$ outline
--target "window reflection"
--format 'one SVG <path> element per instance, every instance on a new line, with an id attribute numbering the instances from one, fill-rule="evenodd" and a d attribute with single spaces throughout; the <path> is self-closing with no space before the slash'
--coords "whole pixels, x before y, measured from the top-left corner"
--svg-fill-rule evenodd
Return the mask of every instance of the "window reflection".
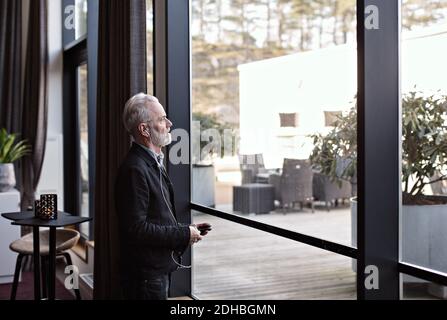
<path id="1" fill-rule="evenodd" d="M 401 214 L 401 255 L 402 261 L 437 271 L 447 272 L 447 248 L 445 244 L 447 240 L 445 231 L 447 227 L 447 168 L 446 164 L 447 154 L 447 84 L 443 76 L 447 71 L 447 64 L 444 57 L 447 50 L 447 1 L 421 1 L 403 0 L 402 5 L 402 115 L 402 180 L 403 200 Z M 414 288 L 419 296 L 433 297 L 433 292 L 439 297 L 447 298 L 446 287 L 438 286 L 404 274 L 403 283 L 409 294 Z"/>
<path id="2" fill-rule="evenodd" d="M 200 299 L 227 300 L 239 299 L 282 300 L 317 299 L 352 300 L 356 299 L 356 276 L 351 265 L 351 259 L 346 257 L 251 228 L 211 216 L 195 212 L 193 216 L 193 223 L 207 221 L 213 226 L 213 230 L 208 234 L 206 239 L 193 248 L 193 294 Z"/>
<path id="3" fill-rule="evenodd" d="M 88 151 L 89 144 L 88 137 L 89 133 L 88 126 L 88 99 L 87 64 L 78 67 L 77 73 L 78 79 L 78 114 L 79 128 L 80 146 L 79 144 L 80 157 L 79 161 L 80 165 L 80 185 L 81 191 L 80 202 L 80 215 L 84 217 L 89 217 L 89 174 Z M 80 228 L 81 232 L 88 237 L 89 233 L 88 224 L 82 225 L 81 223 Z"/>
<path id="4" fill-rule="evenodd" d="M 350 198 L 355 195 L 356 164 L 356 127 L 352 120 L 352 110 L 356 110 L 355 98 L 357 89 L 356 14 L 356 1 L 310 1 L 274 0 L 253 2 L 246 0 L 233 1 L 227 0 L 214 1 L 192 0 L 192 37 L 192 201 L 200 204 L 263 221 L 292 230 L 351 245 L 351 221 Z M 332 134 L 338 138 L 335 143 L 323 139 Z M 337 152 L 324 153 L 337 143 Z"/>
<path id="5" fill-rule="evenodd" d="M 88 1 L 86 0 L 76 0 L 75 3 L 75 39 L 77 39 L 87 34 L 87 21 Z"/>

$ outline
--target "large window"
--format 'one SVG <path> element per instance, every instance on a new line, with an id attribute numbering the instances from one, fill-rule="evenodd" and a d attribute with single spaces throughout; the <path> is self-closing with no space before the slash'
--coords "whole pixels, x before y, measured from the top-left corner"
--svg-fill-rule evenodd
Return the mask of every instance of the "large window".
<path id="1" fill-rule="evenodd" d="M 401 258 L 403 262 L 408 263 L 436 271 L 447 273 L 447 238 L 445 230 L 447 229 L 447 103 L 447 83 L 444 76 L 447 71 L 447 64 L 444 57 L 447 51 L 447 1 L 413 1 L 405 0 L 402 4 L 402 109 L 403 116 L 402 161 L 402 179 L 403 201 L 401 213 L 401 226 L 402 230 L 401 241 Z M 433 297 L 447 298 L 447 288 L 407 275 L 403 275 L 404 288 L 423 288 L 420 294 Z"/>
<path id="2" fill-rule="evenodd" d="M 157 91 L 167 103 L 169 115 L 190 134 L 192 163 L 167 164 L 180 206 L 179 216 L 188 222 L 210 221 L 214 227 L 207 239 L 193 247 L 192 258 L 193 269 L 177 273 L 183 280 L 172 282 L 180 293 L 192 293 L 199 298 L 315 298 L 319 296 L 337 299 L 393 299 L 419 297 L 430 298 L 429 292 L 404 277 L 404 287 L 399 280 L 402 274 L 433 283 L 447 285 L 445 261 L 431 265 L 407 255 L 406 247 L 410 246 L 427 257 L 442 256 L 443 245 L 427 248 L 425 239 L 415 239 L 417 232 L 427 229 L 438 245 L 446 241 L 438 231 L 443 226 L 432 213 L 414 214 L 418 220 L 412 229 L 405 214 L 408 196 L 404 195 L 404 207 L 400 201 L 403 190 L 418 190 L 418 185 L 433 193 L 443 192 L 445 152 L 445 105 L 442 97 L 443 41 L 437 41 L 445 32 L 441 30 L 431 33 L 426 29 L 445 21 L 444 1 L 379 1 L 372 4 L 361 1 L 311 1 L 274 0 L 268 1 L 192 0 L 188 2 L 155 2 L 157 71 L 155 77 Z M 421 152 L 433 154 L 409 169 L 409 159 L 420 159 Z M 317 291 L 319 278 L 329 280 L 323 293 Z M 321 266 L 330 265 L 338 274 L 329 277 Z M 436 182 L 417 178 L 425 169 Z M 426 285 L 431 292 L 442 292 L 444 287 Z M 414 83 L 422 93 L 412 96 Z M 188 25 L 191 42 L 185 41 Z M 179 151 L 178 147 L 172 146 L 169 151 Z M 419 196 L 420 201 L 434 200 Z M 184 114 L 193 116 L 191 123 Z M 189 251 L 184 259 L 189 262 Z"/>
<path id="3" fill-rule="evenodd" d="M 351 110 L 355 110 L 356 80 L 355 1 L 324 5 L 309 6 L 306 1 L 270 1 L 254 4 L 250 1 L 220 1 L 210 2 L 197 0 L 192 2 L 192 88 L 193 136 L 201 141 L 193 141 L 193 202 L 299 231 L 312 233 L 351 245 L 349 198 L 355 194 L 355 174 L 349 170 L 355 153 L 355 123 L 353 123 L 351 141 L 340 141 L 348 150 L 328 155 L 324 160 L 318 153 L 319 149 L 327 147 L 326 136 L 342 128 L 335 125 L 339 117 L 348 118 Z M 271 203 L 261 204 L 255 194 L 247 208 L 239 208 L 236 197 L 247 195 L 256 192 L 271 198 Z M 337 229 L 337 233 L 320 234 L 320 230 L 300 229 L 311 220 L 315 227 L 327 224 L 328 229 Z M 322 165 L 333 157 L 338 167 L 334 170 Z M 335 181 L 337 173 L 342 179 Z"/>
<path id="4" fill-rule="evenodd" d="M 93 217 L 94 213 L 95 141 L 96 101 L 96 51 L 97 42 L 94 38 L 95 32 L 88 34 L 88 28 L 97 28 L 97 18 L 98 12 L 97 3 L 84 0 L 63 0 L 63 11 L 64 73 L 64 104 L 63 108 L 64 136 L 64 191 L 65 197 L 64 210 L 72 214 L 87 217 Z M 89 240 L 93 238 L 93 222 L 79 227 L 83 239 Z"/>
<path id="5" fill-rule="evenodd" d="M 88 1 L 86 0 L 76 0 L 75 3 L 75 39 L 77 39 L 87 34 L 87 21 Z"/>
<path id="6" fill-rule="evenodd" d="M 80 42 L 79 41 L 87 37 L 88 21 L 88 11 L 89 7 L 88 0 L 63 0 L 62 2 L 63 6 L 62 11 L 63 17 L 62 21 L 63 31 L 63 42 L 64 46 L 71 45 L 76 41 Z"/>
<path id="7" fill-rule="evenodd" d="M 191 36 L 192 40 L 192 202 L 224 212 L 290 231 L 349 246 L 356 246 L 356 237 L 352 230 L 357 220 L 351 220 L 351 198 L 356 196 L 356 98 L 357 88 L 356 1 L 309 2 L 305 1 L 224 1 L 192 0 Z M 280 252 L 282 247 L 266 241 L 265 252 Z M 230 227 L 240 233 L 242 243 L 246 240 L 240 227 Z M 284 252 L 284 259 L 295 260 L 295 255 Z M 195 291 L 206 294 L 206 282 Z M 337 260 L 336 255 L 328 253 L 327 259 Z M 353 271 L 348 267 L 345 274 L 353 277 Z M 261 239 L 270 235 L 258 232 L 257 236 Z M 196 265 L 200 269 L 202 259 L 197 259 Z M 237 244 L 226 241 L 229 248 Z M 340 294 L 339 299 L 354 295 L 346 295 Z M 314 255 L 316 264 L 320 255 Z M 274 292 L 267 298 L 276 298 Z"/>
<path id="8" fill-rule="evenodd" d="M 81 187 L 80 198 L 80 216 L 86 217 L 90 217 L 89 202 L 89 164 L 88 160 L 89 144 L 88 105 L 88 81 L 87 72 L 88 72 L 87 63 L 77 68 L 77 91 L 78 95 L 77 98 L 78 112 L 79 133 L 80 141 L 79 139 L 80 146 L 79 144 L 80 181 L 79 183 Z M 89 235 L 89 224 L 81 224 L 80 227 L 82 233 L 88 237 Z"/>
<path id="9" fill-rule="evenodd" d="M 194 249 L 193 256 L 193 294 L 201 299 L 227 300 L 250 299 L 272 300 L 331 299 L 339 300 L 356 299 L 356 275 L 352 268 L 352 262 L 349 258 L 257 230 L 208 215 L 204 215 L 196 212 L 193 216 L 193 222 L 209 221 L 215 228 L 203 242 Z"/>

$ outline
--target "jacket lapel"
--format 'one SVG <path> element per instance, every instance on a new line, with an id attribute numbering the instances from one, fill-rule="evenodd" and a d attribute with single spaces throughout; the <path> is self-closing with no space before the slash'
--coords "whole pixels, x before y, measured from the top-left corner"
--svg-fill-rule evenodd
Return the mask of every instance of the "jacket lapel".
<path id="1" fill-rule="evenodd" d="M 153 167 L 157 167 L 158 165 L 156 161 L 149 153 L 136 143 L 133 143 L 130 151 L 136 154 L 144 160 L 148 166 Z"/>
<path id="2" fill-rule="evenodd" d="M 173 185 L 164 167 L 158 169 L 158 164 L 156 160 L 145 150 L 142 147 L 135 143 L 133 143 L 131 148 L 131 152 L 133 152 L 140 156 L 142 158 L 143 158 L 146 163 L 151 169 L 156 170 L 161 170 L 163 176 L 166 180 L 169 191 L 169 197 L 171 202 L 174 215 L 177 218 L 176 214 L 174 194 Z"/>

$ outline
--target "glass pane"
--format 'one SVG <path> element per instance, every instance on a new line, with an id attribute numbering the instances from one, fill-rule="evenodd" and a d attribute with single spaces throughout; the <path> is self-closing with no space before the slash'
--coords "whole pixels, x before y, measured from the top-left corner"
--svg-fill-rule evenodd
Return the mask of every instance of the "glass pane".
<path id="1" fill-rule="evenodd" d="M 153 65 L 153 0 L 146 0 L 147 19 L 146 23 L 147 29 L 147 82 L 147 93 L 153 95 L 154 86 L 153 71 L 154 70 Z"/>
<path id="2" fill-rule="evenodd" d="M 411 276 L 405 274 L 401 274 L 402 300 L 434 300 L 447 299 L 447 287 L 443 286 L 433 283 Z"/>
<path id="3" fill-rule="evenodd" d="M 87 34 L 87 15 L 88 5 L 87 0 L 76 0 L 75 3 L 75 39 L 77 39 Z"/>
<path id="4" fill-rule="evenodd" d="M 208 222 L 212 225 L 212 231 L 200 242 L 193 246 L 193 294 L 200 299 L 220 299 L 224 300 L 241 299 L 291 300 L 298 299 L 356 299 L 356 275 L 352 268 L 352 259 L 286 239 L 208 215 L 197 213 L 193 213 L 193 223 Z"/>
<path id="5" fill-rule="evenodd" d="M 80 177 L 81 194 L 80 201 L 81 201 L 80 208 L 80 215 L 84 217 L 89 217 L 89 174 L 88 151 L 89 144 L 88 143 L 88 103 L 87 70 L 87 64 L 78 67 L 78 107 L 80 146 L 80 160 L 79 158 L 81 172 Z M 80 224 L 80 230 L 84 235 L 89 236 L 89 228 L 88 224 Z"/>
<path id="6" fill-rule="evenodd" d="M 402 157 L 402 179 L 403 201 L 401 213 L 401 257 L 403 261 L 438 271 L 447 272 L 447 207 L 447 83 L 445 79 L 447 64 L 445 57 L 447 50 L 447 1 L 407 1 L 402 2 L 402 101 L 403 118 Z"/>
<path id="7" fill-rule="evenodd" d="M 283 0 L 277 1 L 222 0 L 218 1 L 192 0 L 192 170 L 192 201 L 221 210 L 348 245 L 357 245 L 351 235 L 351 217 L 350 198 L 356 195 L 356 114 L 357 72 L 356 37 L 356 0 L 323 2 Z"/>

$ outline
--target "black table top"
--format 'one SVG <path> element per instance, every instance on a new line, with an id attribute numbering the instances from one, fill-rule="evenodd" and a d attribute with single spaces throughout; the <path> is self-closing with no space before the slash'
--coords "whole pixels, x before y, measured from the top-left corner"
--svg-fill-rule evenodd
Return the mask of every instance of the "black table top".
<path id="1" fill-rule="evenodd" d="M 58 218 L 54 220 L 45 220 L 34 217 L 34 212 L 30 211 L 21 212 L 5 213 L 1 215 L 8 220 L 13 220 L 13 225 L 29 226 L 48 227 L 61 227 L 78 224 L 90 221 L 92 220 L 92 218 L 76 216 L 70 214 L 65 212 L 58 211 Z"/>
<path id="2" fill-rule="evenodd" d="M 15 221 L 29 219 L 34 218 L 34 212 L 32 211 L 22 211 L 24 212 L 19 212 L 5 213 L 1 214 L 1 216 L 9 220 Z M 70 214 L 60 211 L 58 211 L 58 217 L 65 215 L 67 215 L 71 216 Z"/>

